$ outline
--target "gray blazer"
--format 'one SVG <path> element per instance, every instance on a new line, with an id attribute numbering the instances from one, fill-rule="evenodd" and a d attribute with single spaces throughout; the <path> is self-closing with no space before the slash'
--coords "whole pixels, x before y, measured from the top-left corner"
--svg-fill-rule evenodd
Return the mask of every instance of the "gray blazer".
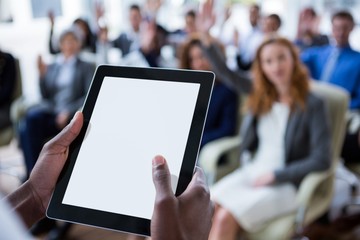
<path id="1" fill-rule="evenodd" d="M 305 109 L 303 110 L 298 106 L 290 113 L 285 134 L 285 168 L 276 170 L 275 172 L 276 182 L 280 183 L 285 182 L 292 182 L 297 186 L 308 173 L 315 171 L 320 171 L 328 169 L 331 163 L 331 151 L 330 134 L 328 118 L 326 108 L 324 103 L 321 99 L 310 93 L 307 98 Z M 256 132 L 257 126 L 257 120 L 250 112 L 244 117 L 241 129 L 242 143 L 240 151 L 248 151 L 253 152 L 257 149 L 258 143 L 258 137 Z"/>
<path id="2" fill-rule="evenodd" d="M 298 105 L 290 114 L 285 135 L 285 168 L 276 170 L 275 172 L 276 182 L 293 182 L 297 187 L 305 175 L 313 171 L 319 171 L 329 169 L 331 162 L 331 148 L 329 124 L 326 107 L 323 101 L 319 98 L 310 93 L 306 100 L 305 110 L 302 110 Z M 250 77 L 243 72 L 233 72 L 227 67 L 223 58 L 216 46 L 211 45 L 209 48 L 203 47 L 204 54 L 207 56 L 216 74 L 226 84 L 236 90 L 241 94 L 250 92 L 252 88 L 252 81 Z M 249 151 L 253 152 L 257 149 L 258 143 L 258 137 L 256 132 L 257 124 L 257 119 L 249 112 L 242 121 L 241 133 L 242 139 L 241 151 Z"/>
<path id="3" fill-rule="evenodd" d="M 70 90 L 71 92 L 71 103 L 67 105 L 65 110 L 72 114 L 73 114 L 82 107 L 88 90 L 91 83 L 95 68 L 95 65 L 81 60 L 78 58 L 76 61 L 76 69 L 73 80 L 71 81 L 72 85 Z M 43 99 L 46 103 L 42 104 L 44 105 L 46 104 L 51 106 L 53 104 L 56 88 L 55 83 L 56 79 L 56 75 L 58 70 L 56 63 L 49 65 L 46 73 L 40 80 L 40 88 Z"/>

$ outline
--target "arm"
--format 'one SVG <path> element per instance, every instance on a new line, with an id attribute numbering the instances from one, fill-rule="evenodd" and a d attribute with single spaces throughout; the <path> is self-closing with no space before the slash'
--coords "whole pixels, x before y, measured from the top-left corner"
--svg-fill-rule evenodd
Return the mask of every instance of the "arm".
<path id="1" fill-rule="evenodd" d="M 39 56 L 37 62 L 39 74 L 39 83 L 40 91 L 42 98 L 47 99 L 51 98 L 51 94 L 52 95 L 49 88 L 48 82 L 51 78 L 52 74 L 54 77 L 54 71 L 56 71 L 56 64 L 52 64 L 48 65 L 44 63 L 41 56 Z"/>
<path id="2" fill-rule="evenodd" d="M 324 51 L 322 47 L 312 47 L 307 49 L 301 53 L 300 58 L 307 68 L 311 77 L 316 80 L 319 80 L 321 77 L 324 64 L 326 63 L 327 57 L 324 56 Z"/>
<path id="3" fill-rule="evenodd" d="M 132 43 L 132 41 L 127 37 L 126 33 L 121 33 L 118 38 L 110 42 L 110 46 L 120 49 L 122 53 L 122 57 L 123 56 L 127 55 L 130 51 L 130 47 Z"/>
<path id="4" fill-rule="evenodd" d="M 250 92 L 252 88 L 252 81 L 248 75 L 244 72 L 240 70 L 236 72 L 234 72 L 228 68 L 226 64 L 226 60 L 221 53 L 219 48 L 216 45 L 212 44 L 207 47 L 206 45 L 202 46 L 203 51 L 211 65 L 212 68 L 220 80 L 225 84 L 239 93 L 244 93 L 246 94 Z"/>
<path id="5" fill-rule="evenodd" d="M 55 21 L 55 17 L 53 11 L 49 11 L 48 15 L 50 22 L 50 32 L 48 45 L 49 47 L 49 52 L 52 54 L 56 54 L 60 52 L 60 50 L 58 48 L 54 47 L 53 42 L 53 34 Z"/>
<path id="6" fill-rule="evenodd" d="M 206 182 L 205 176 L 202 170 L 198 168 L 195 173 L 189 185 L 180 197 L 175 197 L 171 187 L 171 176 L 166 162 L 164 158 L 160 156 L 156 156 L 153 160 L 153 180 L 156 190 L 156 196 L 153 217 L 152 216 L 151 227 L 152 239 L 157 240 L 187 239 L 206 240 L 210 231 L 212 217 L 214 210 L 213 204 L 210 200 L 210 194 Z M 45 216 L 45 212 L 56 183 L 67 158 L 70 144 L 78 135 L 82 127 L 83 121 L 83 115 L 79 112 L 75 116 L 69 125 L 55 137 L 45 145 L 33 170 L 28 181 L 15 191 L 5 198 L 13 207 L 16 212 L 21 216 L 27 226 L 30 226 Z"/>
<path id="7" fill-rule="evenodd" d="M 360 113 L 360 71 L 357 71 L 356 78 L 355 76 L 355 81 L 353 89 L 353 92 L 349 93 L 351 94 L 350 109 L 352 110 L 359 111 Z"/>
<path id="8" fill-rule="evenodd" d="M 212 218 L 214 210 L 213 204 L 210 200 L 210 194 L 206 182 L 205 176 L 202 170 L 198 167 L 190 183 L 187 188 L 179 197 L 175 197 L 171 187 L 171 176 L 166 162 L 164 158 L 160 156 L 156 156 L 153 160 L 153 180 L 156 190 L 156 194 L 154 210 L 151 223 L 151 239 L 156 240 L 207 240 L 210 231 Z"/>
<path id="9" fill-rule="evenodd" d="M 234 135 L 236 133 L 237 125 L 238 106 L 238 102 L 237 95 L 224 86 L 219 86 L 221 91 L 217 96 L 213 90 L 213 98 L 211 102 L 218 101 L 218 105 L 216 102 L 214 104 L 210 103 L 207 123 L 211 124 L 209 128 L 205 125 L 205 129 L 204 134 L 202 140 L 202 146 L 209 142 L 222 137 Z M 212 122 L 208 117 L 213 117 Z M 217 109 L 211 109 L 215 107 Z M 211 114 L 212 111 L 215 114 Z"/>
<path id="10" fill-rule="evenodd" d="M 221 52 L 212 42 L 209 32 L 210 28 L 215 24 L 215 15 L 213 11 L 213 0 L 209 0 L 202 4 L 197 18 L 197 28 L 201 35 L 202 47 L 205 56 L 206 56 L 218 78 L 225 84 L 239 93 L 250 93 L 252 86 L 252 82 L 249 76 L 245 73 L 241 71 L 234 72 L 227 67 L 225 58 Z"/>
<path id="11" fill-rule="evenodd" d="M 78 135 L 82 127 L 83 121 L 83 117 L 81 113 L 77 113 L 70 124 L 61 132 L 55 137 L 47 143 L 45 145 L 42 150 L 35 166 L 28 180 L 15 191 L 6 197 L 6 200 L 12 205 L 14 209 L 22 218 L 25 224 L 29 227 L 37 221 L 45 216 L 45 212 L 50 200 L 51 195 L 61 171 L 66 161 L 68 154 L 68 148 L 70 144 Z"/>

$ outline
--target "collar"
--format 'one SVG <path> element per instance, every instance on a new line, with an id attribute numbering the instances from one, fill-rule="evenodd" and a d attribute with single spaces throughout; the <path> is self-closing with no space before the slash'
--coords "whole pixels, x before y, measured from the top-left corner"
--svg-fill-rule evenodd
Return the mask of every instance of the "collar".
<path id="1" fill-rule="evenodd" d="M 351 49 L 351 47 L 349 43 L 344 46 L 339 47 L 339 46 L 336 45 L 336 42 L 332 42 L 330 45 L 332 49 L 336 48 L 341 51 L 347 49 Z"/>
<path id="2" fill-rule="evenodd" d="M 70 57 L 71 58 L 65 59 L 64 55 L 60 54 L 56 59 L 55 62 L 60 65 L 66 64 L 69 65 L 74 65 L 76 63 L 77 57 L 75 55 Z"/>

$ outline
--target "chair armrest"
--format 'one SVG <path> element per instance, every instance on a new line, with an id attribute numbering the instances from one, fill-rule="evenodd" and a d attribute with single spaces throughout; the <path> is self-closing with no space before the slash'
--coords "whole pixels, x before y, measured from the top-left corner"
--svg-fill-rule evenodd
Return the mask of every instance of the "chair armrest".
<path id="1" fill-rule="evenodd" d="M 23 97 L 18 97 L 11 105 L 10 112 L 10 116 L 12 121 L 14 125 L 17 125 L 19 122 L 25 115 L 28 109 L 32 106 L 36 105 L 39 102 L 31 102 L 26 99 Z"/>
<path id="2" fill-rule="evenodd" d="M 314 220 L 322 214 L 327 210 L 331 202 L 333 189 L 333 182 L 334 174 L 332 170 L 317 172 L 308 174 L 304 179 L 301 184 L 298 190 L 297 197 L 297 201 L 299 205 L 299 210 L 296 222 L 302 225 L 305 225 L 310 222 Z M 304 213 L 300 213 L 301 210 Z"/>
<path id="3" fill-rule="evenodd" d="M 319 187 L 325 183 L 325 181 L 327 182 L 332 174 L 330 171 L 323 171 L 321 172 L 316 172 L 308 174 L 303 180 L 300 185 L 298 191 L 297 196 L 297 200 L 299 204 L 304 205 L 308 205 L 310 202 L 312 197 L 316 191 L 319 191 Z"/>
<path id="4" fill-rule="evenodd" d="M 201 150 L 199 154 L 198 161 L 199 165 L 202 167 L 206 174 L 215 177 L 215 173 L 217 169 L 220 157 L 232 151 L 239 151 L 239 147 L 241 143 L 241 139 L 239 135 L 235 135 L 237 136 L 225 137 L 221 138 L 210 142 L 205 145 Z M 211 179 L 213 180 L 208 183 L 211 185 L 215 179 Z"/>

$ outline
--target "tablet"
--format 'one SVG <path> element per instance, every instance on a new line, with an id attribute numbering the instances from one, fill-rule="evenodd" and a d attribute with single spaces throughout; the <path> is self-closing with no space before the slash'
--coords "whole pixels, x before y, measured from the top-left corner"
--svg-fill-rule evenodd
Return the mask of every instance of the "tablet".
<path id="1" fill-rule="evenodd" d="M 169 166 L 174 194 L 179 195 L 184 191 L 191 180 L 196 162 L 214 80 L 213 72 L 167 69 L 126 67 L 102 65 L 97 68 L 83 107 L 84 124 L 79 135 L 71 145 L 67 162 L 60 176 L 47 210 L 47 216 L 51 218 L 137 234 L 150 237 L 150 221 L 153 212 L 155 196 L 155 189 L 152 179 L 152 160 L 155 155 L 161 154 L 166 158 Z"/>

